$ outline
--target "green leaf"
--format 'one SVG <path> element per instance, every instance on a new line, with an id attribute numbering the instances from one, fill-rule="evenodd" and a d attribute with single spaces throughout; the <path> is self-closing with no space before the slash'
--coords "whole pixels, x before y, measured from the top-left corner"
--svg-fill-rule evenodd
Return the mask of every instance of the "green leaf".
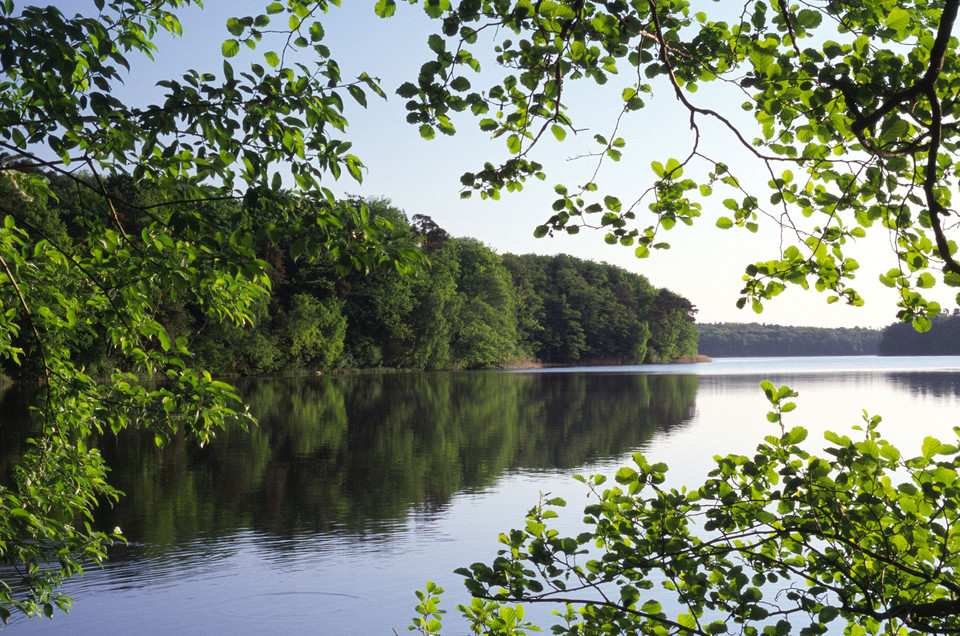
<path id="1" fill-rule="evenodd" d="M 240 21 L 235 18 L 231 18 L 227 20 L 226 26 L 231 35 L 240 36 L 243 32 L 244 28 Z"/>
<path id="2" fill-rule="evenodd" d="M 928 460 L 939 453 L 944 446 L 938 439 L 928 436 L 924 438 L 921 449 L 923 457 Z"/>
<path id="3" fill-rule="evenodd" d="M 906 120 L 898 117 L 894 117 L 885 119 L 881 132 L 880 138 L 882 143 L 888 144 L 897 142 L 907 136 L 910 127 Z"/>
<path id="4" fill-rule="evenodd" d="M 396 5 L 395 0 L 379 0 L 375 5 L 375 11 L 376 15 L 382 18 L 388 18 L 394 15 L 396 11 Z"/>
<path id="5" fill-rule="evenodd" d="M 222 52 L 223 56 L 228 58 L 233 57 L 237 55 L 239 51 L 239 42 L 233 38 L 222 43 Z"/>
<path id="6" fill-rule="evenodd" d="M 757 72 L 761 73 L 767 70 L 774 61 L 774 56 L 767 49 L 756 46 L 751 49 L 749 56 L 749 60 L 754 66 Z"/>
<path id="7" fill-rule="evenodd" d="M 807 29 L 813 29 L 821 25 L 822 19 L 822 15 L 820 11 L 808 9 L 803 9 L 798 12 L 796 19 L 797 23 Z"/>
<path id="8" fill-rule="evenodd" d="M 682 627 L 692 630 L 696 630 L 698 626 L 696 621 L 691 614 L 681 613 L 677 617 L 677 623 Z"/>
<path id="9" fill-rule="evenodd" d="M 728 229 L 734 227 L 734 222 L 730 218 L 726 217 L 719 217 L 716 222 L 716 226 L 721 229 Z"/>
<path id="10" fill-rule="evenodd" d="M 889 12 L 884 22 L 884 25 L 900 33 L 909 27 L 911 20 L 911 16 L 908 11 L 898 6 L 894 6 Z"/>
<path id="11" fill-rule="evenodd" d="M 169 351 L 171 344 L 171 340 L 169 335 L 166 330 L 163 326 L 158 325 L 156 332 L 156 334 L 164 351 Z"/>
<path id="12" fill-rule="evenodd" d="M 355 85 L 351 85 L 347 87 L 348 91 L 357 103 L 366 108 L 367 106 L 367 102 L 365 94 L 363 90 L 359 86 Z"/>
<path id="13" fill-rule="evenodd" d="M 660 603 L 654 600 L 649 600 L 644 603 L 641 609 L 645 613 L 653 615 L 659 615 L 662 611 L 662 607 Z"/>
<path id="14" fill-rule="evenodd" d="M 400 97 L 408 99 L 413 97 L 418 94 L 419 90 L 416 85 L 410 82 L 405 82 L 399 87 L 396 92 Z"/>
<path id="15" fill-rule="evenodd" d="M 922 333 L 930 330 L 932 326 L 932 322 L 927 318 L 923 316 L 915 316 L 912 321 L 912 325 L 916 331 Z"/>

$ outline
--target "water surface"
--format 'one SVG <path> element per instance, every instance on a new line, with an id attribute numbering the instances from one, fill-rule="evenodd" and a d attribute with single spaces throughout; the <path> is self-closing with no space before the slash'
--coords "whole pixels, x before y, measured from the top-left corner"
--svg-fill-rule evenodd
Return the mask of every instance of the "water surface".
<path id="1" fill-rule="evenodd" d="M 730 359 L 695 365 L 590 368 L 504 373 L 454 373 L 250 380 L 240 386 L 262 426 L 250 432 L 228 431 L 202 451 L 179 439 L 161 451 L 136 432 L 100 441 L 117 486 L 128 494 L 116 509 L 102 511 L 98 519 L 105 529 L 120 525 L 131 544 L 112 549 L 110 562 L 65 587 L 76 600 L 74 610 L 49 621 L 15 619 L 9 633 L 188 634 L 248 633 L 379 634 L 405 633 L 415 600 L 412 592 L 431 579 L 445 586 L 447 610 L 467 598 L 453 569 L 495 557 L 498 533 L 522 525 L 523 515 L 544 491 L 565 497 L 570 507 L 559 523 L 574 531 L 587 494 L 573 473 L 612 473 L 637 451 L 669 465 L 672 484 L 694 484 L 705 476 L 715 454 L 750 451 L 765 435 L 778 432 L 765 419 L 767 405 L 758 384 L 765 378 L 800 391 L 799 407 L 787 421 L 811 429 L 808 445 L 817 446 L 825 430 L 848 432 L 866 409 L 885 418 L 881 431 L 911 455 L 926 434 L 952 440 L 960 390 L 960 358 L 854 358 Z M 0 471 L 9 471 L 23 435 L 5 419 L 0 435 Z M 15 396 L 5 396 L 5 414 L 16 409 Z M 448 634 L 460 633 L 450 613 Z"/>

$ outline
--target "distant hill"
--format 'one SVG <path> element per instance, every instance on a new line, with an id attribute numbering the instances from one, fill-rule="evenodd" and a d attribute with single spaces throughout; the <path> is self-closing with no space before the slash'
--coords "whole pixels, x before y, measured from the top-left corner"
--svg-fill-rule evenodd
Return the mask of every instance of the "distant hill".
<path id="1" fill-rule="evenodd" d="M 909 324 L 899 323 L 891 325 L 883 329 L 882 334 L 878 347 L 878 354 L 887 356 L 908 355 L 960 355 L 960 315 L 956 311 L 953 315 L 943 314 L 932 318 L 932 325 L 930 330 L 922 333 L 918 332 Z"/>
<path id="2" fill-rule="evenodd" d="M 751 323 L 715 323 L 697 325 L 699 332 L 699 353 L 711 357 L 770 357 L 793 356 L 856 355 L 877 355 L 882 330 L 859 328 L 824 328 L 771 325 Z"/>

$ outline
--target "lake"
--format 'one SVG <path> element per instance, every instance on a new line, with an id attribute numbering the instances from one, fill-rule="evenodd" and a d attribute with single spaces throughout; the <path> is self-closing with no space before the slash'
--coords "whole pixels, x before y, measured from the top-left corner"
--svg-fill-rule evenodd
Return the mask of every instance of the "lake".
<path id="1" fill-rule="evenodd" d="M 880 430 L 907 455 L 917 454 L 924 435 L 953 440 L 960 389 L 960 357 L 904 358 L 850 357 L 834 358 L 726 359 L 694 365 L 573 368 L 517 372 L 398 374 L 242 380 L 238 385 L 262 425 L 251 432 L 226 431 L 204 450 L 177 438 L 161 452 L 136 431 L 99 441 L 116 486 L 128 494 L 115 509 L 100 512 L 102 528 L 121 527 L 131 543 L 113 548 L 108 563 L 69 583 L 63 591 L 76 599 L 70 614 L 43 621 L 14 618 L 7 632 L 14 634 L 251 634 L 406 634 L 417 591 L 430 579 L 446 587 L 447 634 L 458 634 L 454 605 L 468 599 L 453 569 L 495 557 L 498 533 L 523 524 L 523 515 L 545 491 L 565 498 L 569 505 L 559 524 L 575 532 L 587 492 L 572 474 L 614 473 L 637 450 L 670 466 L 669 483 L 695 485 L 707 474 L 714 454 L 745 453 L 778 428 L 766 422 L 767 403 L 758 385 L 763 378 L 798 390 L 798 409 L 786 417 L 787 426 L 801 425 L 812 431 L 805 445 L 816 450 L 826 429 L 846 433 L 861 421 L 863 409 L 885 418 Z M 0 405 L 0 476 L 14 463 L 25 433 L 11 422 L 20 407 L 16 394 L 8 391 Z"/>

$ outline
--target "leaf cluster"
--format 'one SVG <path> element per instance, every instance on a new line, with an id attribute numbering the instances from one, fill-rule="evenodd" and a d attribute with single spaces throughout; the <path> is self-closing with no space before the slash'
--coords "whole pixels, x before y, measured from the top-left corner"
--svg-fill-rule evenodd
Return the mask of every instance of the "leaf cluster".
<path id="1" fill-rule="evenodd" d="M 505 138 L 509 159 L 463 175 L 464 197 L 476 192 L 495 199 L 502 190 L 518 190 L 530 177 L 547 178 L 537 156 L 552 152 L 553 145 L 581 138 L 580 116 L 571 107 L 579 98 L 606 91 L 621 104 L 605 131 L 591 135 L 596 145 L 583 156 L 595 159 L 594 174 L 579 185 L 557 184 L 553 214 L 534 231 L 537 237 L 589 227 L 602 230 L 608 243 L 629 246 L 641 258 L 669 246 L 660 235 L 675 226 L 694 224 L 707 209 L 720 229 L 740 227 L 755 233 L 763 223 L 777 226 L 783 239 L 777 256 L 747 265 L 739 305 L 761 312 L 764 303 L 792 284 L 826 293 L 828 302 L 864 303 L 853 283 L 860 265 L 848 255 L 847 245 L 871 231 L 887 231 L 894 252 L 893 266 L 880 280 L 899 291 L 899 318 L 923 330 L 941 307 L 925 291 L 939 282 L 953 287 L 960 279 L 950 213 L 956 181 L 958 58 L 953 34 L 958 2 L 788 2 L 751 0 L 735 10 L 717 1 L 698 8 L 686 0 L 620 2 L 596 0 L 425 3 L 423 8 L 443 26 L 429 41 L 436 57 L 425 64 L 417 81 L 404 84 L 397 92 L 408 101 L 411 123 L 452 133 L 454 113 L 470 112 L 493 138 Z M 627 156 L 627 141 L 617 133 L 628 118 L 641 119 L 655 88 L 666 84 L 668 97 L 689 116 L 689 152 L 651 163 L 652 174 L 638 193 L 601 192 L 598 183 L 603 166 Z M 722 135 L 753 159 L 734 168 L 732 156 L 708 154 L 700 147 L 702 136 Z M 475 60 L 492 47 L 499 71 L 482 73 Z M 745 123 L 734 103 L 754 117 Z M 387 1 L 378 4 L 382 16 L 391 13 Z"/>
<path id="2" fill-rule="evenodd" d="M 551 525 L 564 501 L 545 497 L 528 514 L 524 526 L 500 535 L 501 549 L 491 564 L 477 563 L 459 571 L 472 595 L 489 603 L 553 604 L 561 621 L 552 628 L 556 634 L 788 634 L 823 634 L 841 624 L 847 633 L 948 633 L 958 628 L 956 571 L 960 546 L 960 492 L 955 485 L 960 459 L 959 447 L 926 437 L 919 456 L 906 458 L 879 434 L 880 417 L 865 416 L 858 440 L 828 432 L 823 456 L 804 450 L 805 430 L 797 427 L 766 438 L 752 456 L 718 456 L 704 484 L 691 489 L 666 487 L 667 467 L 635 454 L 633 465 L 621 468 L 610 487 L 603 476 L 581 477 L 593 499 L 583 510 L 584 532 L 567 537 Z M 781 415 L 794 407 L 792 389 L 764 384 L 763 388 L 774 409 L 769 419 L 782 424 Z"/>

